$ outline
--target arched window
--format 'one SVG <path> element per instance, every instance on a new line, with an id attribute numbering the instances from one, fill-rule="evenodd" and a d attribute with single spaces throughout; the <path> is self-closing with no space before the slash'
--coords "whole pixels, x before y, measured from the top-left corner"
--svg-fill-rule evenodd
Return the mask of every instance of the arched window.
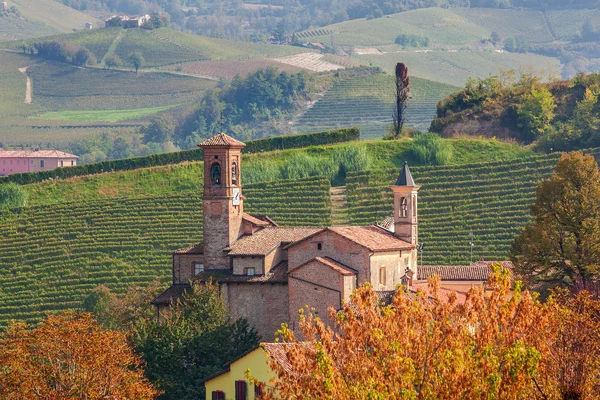
<path id="1" fill-rule="evenodd" d="M 238 180 L 237 175 L 237 166 L 235 162 L 232 165 L 232 183 L 233 185 L 237 185 Z"/>
<path id="2" fill-rule="evenodd" d="M 403 198 L 400 199 L 399 216 L 402 217 L 406 217 L 407 215 L 407 199 L 403 197 Z"/>
<path id="3" fill-rule="evenodd" d="M 221 168 L 220 164 L 216 163 L 213 163 L 211 167 L 211 178 L 212 184 L 216 186 L 220 186 L 222 182 L 221 177 Z"/>

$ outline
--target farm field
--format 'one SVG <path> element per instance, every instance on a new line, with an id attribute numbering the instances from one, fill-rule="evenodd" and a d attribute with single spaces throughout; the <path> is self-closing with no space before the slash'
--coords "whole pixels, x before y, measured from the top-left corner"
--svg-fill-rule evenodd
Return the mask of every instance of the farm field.
<path id="1" fill-rule="evenodd" d="M 272 67 L 277 68 L 278 70 L 290 73 L 297 73 L 301 71 L 301 68 L 279 62 L 272 59 L 256 58 L 244 60 L 199 61 L 167 66 L 161 69 L 172 71 L 177 71 L 196 76 L 217 78 L 232 79 L 239 74 L 242 77 L 255 72 L 260 69 Z"/>
<path id="2" fill-rule="evenodd" d="M 96 110 L 74 111 L 62 111 L 45 113 L 33 118 L 37 119 L 65 121 L 88 121 L 111 122 L 116 122 L 141 118 L 150 115 L 169 109 L 172 106 L 164 106 L 162 107 L 146 108 L 127 110 Z"/>
<path id="3" fill-rule="evenodd" d="M 426 243 L 422 261 L 426 265 L 457 265 L 468 264 L 470 260 L 469 231 L 474 233 L 473 259 L 506 260 L 510 246 L 522 227 L 531 220 L 529 207 L 534 201 L 536 184 L 541 180 L 549 177 L 558 159 L 558 154 L 535 156 L 519 160 L 444 167 L 411 167 L 416 183 L 423 186 L 419 193 L 419 241 Z M 397 176 L 397 170 L 386 170 L 379 173 L 367 172 L 350 173 L 347 179 L 349 215 L 352 224 L 367 224 L 390 215 L 391 193 L 389 186 Z M 600 151 L 595 149 L 592 153 L 599 160 Z"/>
<path id="4" fill-rule="evenodd" d="M 315 72 L 321 72 L 332 71 L 345 68 L 341 65 L 335 64 L 326 60 L 323 54 L 315 53 L 301 53 L 293 55 L 273 59 L 277 62 L 290 65 L 310 71 Z"/>
<path id="5" fill-rule="evenodd" d="M 215 81 L 186 76 L 163 73 L 138 73 L 118 70 L 90 69 L 84 69 L 64 64 L 47 62 L 30 67 L 27 71 L 33 82 L 33 101 L 48 111 L 81 110 L 130 110 L 140 108 L 162 107 L 166 105 L 173 105 L 193 101 L 201 96 L 204 90 L 214 87 Z"/>
<path id="6" fill-rule="evenodd" d="M 351 78 L 337 83 L 296 121 L 296 126 L 299 131 L 319 130 L 345 126 L 373 126 L 378 123 L 378 133 L 372 134 L 369 129 L 361 131 L 361 137 L 365 139 L 373 139 L 384 136 L 386 125 L 392 122 L 392 113 L 394 101 L 394 77 L 382 73 Z M 411 79 L 411 97 L 407 110 L 407 126 L 415 127 L 421 130 L 427 130 L 435 115 L 437 103 L 445 97 L 459 88 L 415 77 Z"/>
<path id="7" fill-rule="evenodd" d="M 4 18 L 0 17 L 0 41 L 28 38 L 42 36 L 55 33 L 64 33 L 71 32 L 76 29 L 80 30 L 84 28 L 85 23 L 91 23 L 98 27 L 102 23 L 95 18 L 53 0 L 10 0 L 9 5 L 17 8 L 23 17 L 22 22 L 16 21 L 19 18 Z"/>
<path id="8" fill-rule="evenodd" d="M 20 214 L 4 214 L 1 219 L 0 264 L 5 272 L 0 279 L 0 326 L 5 326 L 10 319 L 26 320 L 30 322 L 39 321 L 46 313 L 80 308 L 86 294 L 101 283 L 120 293 L 131 285 L 144 285 L 159 278 L 167 286 L 171 272 L 171 251 L 198 242 L 202 239 L 202 209 L 199 190 L 195 190 L 160 196 L 137 198 L 116 198 L 103 201 L 75 202 L 23 209 Z M 290 182 L 272 182 L 268 184 L 246 185 L 244 192 L 248 199 L 245 203 L 247 213 L 268 214 L 283 225 L 320 226 L 330 224 L 329 182 L 324 179 L 312 179 Z"/>
<path id="9" fill-rule="evenodd" d="M 432 47 L 452 46 L 453 47 L 469 45 L 484 39 L 489 39 L 492 31 L 502 32 L 504 37 L 515 36 L 525 36 L 531 43 L 551 42 L 553 38 L 542 13 L 537 11 L 520 10 L 473 8 L 452 9 L 432 8 L 425 8 L 386 16 L 370 20 L 362 19 L 348 21 L 298 33 L 301 39 L 329 43 L 332 31 L 335 43 L 339 46 L 346 47 L 363 46 L 367 47 L 393 44 L 396 37 L 401 34 L 425 36 L 430 39 Z"/>
<path id="10" fill-rule="evenodd" d="M 384 71 L 392 74 L 397 62 L 404 62 L 408 67 L 409 75 L 456 86 L 464 86 L 469 77 L 486 77 L 491 74 L 498 74 L 501 69 L 507 70 L 532 69 L 547 74 L 554 72 L 558 74 L 561 70 L 559 59 L 528 53 L 524 54 L 516 53 L 472 50 L 459 51 L 454 52 L 446 51 L 430 51 L 426 52 L 404 51 L 389 52 L 381 55 L 363 55 L 355 56 L 357 60 L 363 63 L 381 67 Z"/>

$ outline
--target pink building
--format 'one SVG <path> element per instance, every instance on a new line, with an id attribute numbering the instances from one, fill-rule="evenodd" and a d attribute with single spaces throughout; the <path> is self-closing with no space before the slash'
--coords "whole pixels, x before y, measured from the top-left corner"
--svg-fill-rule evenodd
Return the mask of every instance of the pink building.
<path id="1" fill-rule="evenodd" d="M 51 170 L 60 167 L 71 167 L 77 165 L 78 156 L 60 151 L 56 150 L 0 150 L 0 176 L 11 175 L 9 174 L 43 171 Z"/>

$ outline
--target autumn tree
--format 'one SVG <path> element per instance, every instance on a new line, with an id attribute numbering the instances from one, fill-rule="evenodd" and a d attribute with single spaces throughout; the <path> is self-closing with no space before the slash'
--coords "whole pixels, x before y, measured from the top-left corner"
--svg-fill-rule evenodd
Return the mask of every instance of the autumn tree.
<path id="1" fill-rule="evenodd" d="M 7 400 L 16 399 L 154 399 L 159 393 L 144 376 L 141 359 L 131 350 L 124 332 L 102 329 L 89 313 L 66 313 L 59 316 L 50 316 L 37 327 L 32 329 L 24 323 L 12 323 L 0 337 L 0 397 Z"/>
<path id="2" fill-rule="evenodd" d="M 395 100 L 393 116 L 393 138 L 396 139 L 400 137 L 402 133 L 403 126 L 406 121 L 406 111 L 409 95 L 409 86 L 410 80 L 408 74 L 408 69 L 404 63 L 397 63 L 395 70 Z"/>
<path id="3" fill-rule="evenodd" d="M 553 95 L 545 86 L 539 85 L 534 85 L 529 92 L 523 95 L 523 100 L 521 104 L 517 106 L 517 124 L 523 130 L 524 138 L 529 141 L 531 141 L 550 128 L 552 119 L 554 119 L 556 106 Z"/>
<path id="4" fill-rule="evenodd" d="M 572 152 L 561 156 L 551 178 L 539 183 L 536 192 L 536 199 L 531 209 L 534 219 L 532 223 L 523 229 L 512 245 L 511 254 L 517 273 L 521 275 L 528 284 L 562 285 L 572 286 L 578 279 L 590 281 L 598 278 L 600 263 L 600 191 L 600 173 L 594 157 L 580 152 Z"/>
<path id="5" fill-rule="evenodd" d="M 532 398 L 540 394 L 533 380 L 539 376 L 540 361 L 545 347 L 540 340 L 552 329 L 547 306 L 537 301 L 534 296 L 520 290 L 520 286 L 517 282 L 511 295 L 510 273 L 496 265 L 494 274 L 488 283 L 489 293 L 485 293 L 483 287 L 472 287 L 464 302 L 458 301 L 456 294 L 444 295 L 439 291 L 439 279 L 433 279 L 428 292 L 410 293 L 399 290 L 390 305 L 380 304 L 374 290 L 369 285 L 358 288 L 340 312 L 330 309 L 331 327 L 308 312 L 301 313 L 300 327 L 304 338 L 301 342 L 285 324 L 278 335 L 284 344 L 288 363 L 280 364 L 271 358 L 269 365 L 276 374 L 266 398 L 396 399 L 421 399 Z"/>

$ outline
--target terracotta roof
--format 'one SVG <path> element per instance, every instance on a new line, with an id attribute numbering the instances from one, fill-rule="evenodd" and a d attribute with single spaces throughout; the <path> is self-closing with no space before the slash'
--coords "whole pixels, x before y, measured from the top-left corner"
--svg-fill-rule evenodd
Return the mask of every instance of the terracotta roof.
<path id="1" fill-rule="evenodd" d="M 186 284 L 174 284 L 163 292 L 150 303 L 157 305 L 167 305 L 171 304 L 172 300 L 179 298 L 184 292 L 190 288 L 190 285 Z"/>
<path id="2" fill-rule="evenodd" d="M 434 275 L 439 275 L 442 281 L 487 281 L 491 272 L 491 265 L 495 263 L 500 263 L 505 269 L 513 270 L 513 264 L 509 261 L 500 262 L 496 261 L 480 261 L 469 266 L 420 266 L 418 269 L 418 280 L 425 280 Z"/>
<path id="3" fill-rule="evenodd" d="M 202 243 L 193 245 L 173 251 L 173 254 L 203 254 L 203 244 Z"/>
<path id="4" fill-rule="evenodd" d="M 384 228 L 372 225 L 373 226 L 359 227 L 352 226 L 344 227 L 334 227 L 326 228 L 356 243 L 373 251 L 397 250 L 404 249 L 409 249 L 414 247 L 409 243 L 395 236 L 395 235 Z"/>
<path id="5" fill-rule="evenodd" d="M 262 218 L 258 216 L 255 216 L 245 213 L 241 216 L 243 220 L 248 222 L 251 224 L 259 227 L 272 225 L 272 223 L 263 216 Z"/>
<path id="6" fill-rule="evenodd" d="M 214 146 L 225 146 L 244 147 L 245 145 L 244 143 L 233 138 L 224 133 L 220 133 L 210 138 L 205 140 L 198 145 L 199 147 Z"/>
<path id="7" fill-rule="evenodd" d="M 292 346 L 296 346 L 301 344 L 277 343 L 262 343 L 261 345 L 270 357 L 280 365 L 281 365 L 286 372 L 292 374 L 294 373 L 292 366 L 289 361 L 287 354 L 287 350 Z"/>
<path id="8" fill-rule="evenodd" d="M 287 272 L 287 261 L 281 261 L 278 265 L 271 269 L 269 273 L 262 275 L 256 275 L 252 276 L 244 275 L 230 275 L 221 281 L 227 283 L 288 283 Z"/>
<path id="9" fill-rule="evenodd" d="M 376 296 L 377 295 L 379 302 L 384 304 L 387 305 L 391 304 L 394 297 L 396 293 L 396 290 L 386 290 L 384 291 L 375 291 Z"/>
<path id="10" fill-rule="evenodd" d="M 68 153 L 56 150 L 0 150 L 0 158 L 79 158 L 78 156 Z"/>
<path id="11" fill-rule="evenodd" d="M 267 227 L 258 231 L 251 235 L 242 236 L 239 240 L 232 245 L 229 255 L 234 256 L 263 256 L 269 253 L 274 249 L 282 244 L 296 242 L 321 230 L 321 228 L 291 227 Z"/>
<path id="12" fill-rule="evenodd" d="M 331 258 L 327 257 L 316 257 L 296 267 L 290 271 L 290 273 L 296 270 L 300 269 L 310 263 L 315 262 L 315 261 L 332 269 L 344 275 L 356 275 L 357 271 L 349 267 L 342 264 Z"/>

